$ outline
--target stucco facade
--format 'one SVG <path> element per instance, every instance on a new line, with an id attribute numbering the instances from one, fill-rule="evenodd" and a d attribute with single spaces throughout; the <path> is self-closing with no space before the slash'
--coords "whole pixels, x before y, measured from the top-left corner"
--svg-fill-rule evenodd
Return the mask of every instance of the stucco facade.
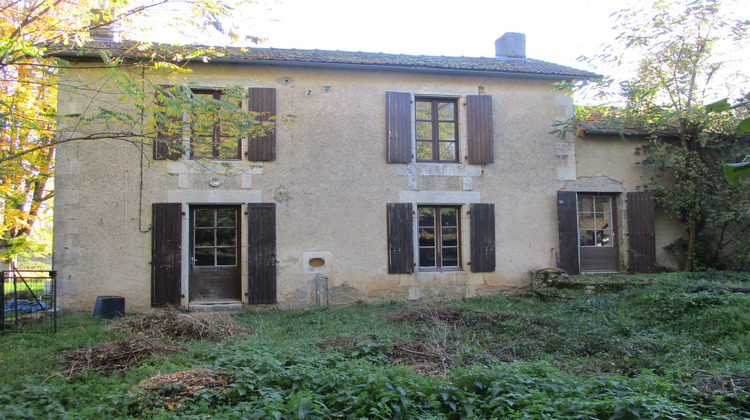
<path id="1" fill-rule="evenodd" d="M 272 259 L 275 281 L 274 302 L 284 309 L 321 303 L 342 304 L 361 300 L 471 297 L 491 293 L 524 291 L 529 285 L 529 271 L 556 265 L 559 242 L 557 190 L 578 190 L 587 178 L 608 178 L 615 194 L 634 190 L 640 182 L 628 167 L 609 172 L 615 165 L 596 166 L 613 152 L 569 138 L 560 139 L 548 132 L 554 120 L 573 116 L 573 101 L 552 88 L 557 81 L 574 77 L 569 74 L 538 74 L 411 67 L 344 66 L 339 63 L 235 62 L 216 60 L 206 63 L 189 63 L 190 73 L 182 76 L 191 86 L 212 87 L 274 88 L 277 116 L 293 115 L 295 123 L 279 123 L 275 130 L 275 158 L 271 161 L 232 160 L 224 163 L 199 161 L 184 157 L 177 160 L 153 160 L 150 145 L 106 140 L 62 143 L 57 149 L 53 268 L 58 272 L 61 306 L 75 310 L 91 310 L 98 295 L 125 296 L 128 311 L 145 311 L 153 306 L 154 203 L 168 203 L 182 210 L 177 224 L 179 305 L 186 307 L 213 302 L 190 297 L 193 256 L 191 210 L 203 206 L 227 206 L 238 209 L 238 267 L 241 279 L 241 303 L 253 302 L 252 245 L 246 232 L 255 230 L 246 216 L 259 202 L 275 208 L 275 255 Z M 457 104 L 458 163 L 405 162 L 395 164 L 386 160 L 389 132 L 386 98 L 389 92 L 409 93 L 413 105 L 416 98 L 448 98 Z M 389 263 L 391 225 L 387 208 L 392 203 L 408 203 L 416 214 L 421 207 L 447 206 L 459 212 L 458 268 L 422 269 L 418 258 L 422 244 L 414 233 L 413 272 L 395 273 Z M 492 152 L 488 163 L 468 163 L 468 97 L 491 96 Z M 59 115 L 83 113 L 110 99 L 105 95 L 92 96 L 89 89 L 73 89 L 60 92 Z M 108 86 L 106 73 L 82 63 L 62 77 L 63 84 L 84 87 Z M 480 271 L 472 269 L 473 237 L 481 234 L 490 240 L 485 247 L 493 268 Z M 470 209 L 477 204 L 489 204 L 494 223 L 489 234 L 473 223 Z M 156 83 L 172 83 L 164 73 L 142 74 Z M 61 132 L 74 131 L 61 120 Z M 251 139 L 244 140 L 240 149 L 245 152 Z M 412 227 L 422 232 L 415 215 Z"/>

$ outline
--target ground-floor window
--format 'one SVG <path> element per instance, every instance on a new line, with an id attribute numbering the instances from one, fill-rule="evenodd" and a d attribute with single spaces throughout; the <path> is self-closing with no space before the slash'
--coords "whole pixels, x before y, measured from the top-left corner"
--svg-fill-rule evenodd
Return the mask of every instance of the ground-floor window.
<path id="1" fill-rule="evenodd" d="M 419 265 L 420 269 L 460 268 L 460 206 L 418 206 L 418 231 Z"/>

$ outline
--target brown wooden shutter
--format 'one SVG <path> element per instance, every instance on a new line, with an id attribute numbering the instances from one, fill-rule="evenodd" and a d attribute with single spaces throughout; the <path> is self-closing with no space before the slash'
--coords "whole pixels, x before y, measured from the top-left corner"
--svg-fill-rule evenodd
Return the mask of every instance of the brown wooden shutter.
<path id="1" fill-rule="evenodd" d="M 258 118 L 259 122 L 264 121 L 269 121 L 271 117 L 276 117 L 276 88 L 248 88 L 248 110 L 254 112 L 262 113 Z M 249 138 L 248 153 L 248 159 L 252 161 L 272 161 L 276 159 L 276 129 L 265 132 L 267 133 L 262 136 Z"/>
<path id="2" fill-rule="evenodd" d="M 152 208 L 152 288 L 151 293 L 153 307 L 171 305 L 179 306 L 181 302 L 181 256 L 182 234 L 182 205 L 178 203 L 153 203 Z"/>
<path id="3" fill-rule="evenodd" d="M 495 208 L 494 204 L 479 203 L 474 203 L 470 205 L 470 241 L 471 263 L 470 267 L 472 272 L 491 272 L 496 270 L 495 243 Z"/>
<path id="4" fill-rule="evenodd" d="M 577 193 L 573 191 L 558 191 L 557 195 L 558 203 L 559 246 L 559 268 L 563 269 L 569 274 L 580 274 L 578 248 L 577 197 Z"/>
<path id="5" fill-rule="evenodd" d="M 272 304 L 276 303 L 276 220 L 276 203 L 252 203 L 247 205 L 248 217 L 248 304 Z"/>
<path id="6" fill-rule="evenodd" d="M 157 123 L 156 128 L 156 138 L 153 144 L 153 160 L 177 160 L 181 158 L 182 154 L 178 146 L 181 145 L 182 137 L 180 132 L 169 134 L 167 132 L 167 128 L 164 123 Z M 182 115 L 167 115 L 174 125 L 182 118 Z M 165 92 L 156 92 L 157 97 L 156 104 L 161 107 L 165 105 L 158 99 L 158 95 Z M 165 86 L 164 88 L 169 88 L 169 86 Z M 174 113 L 175 109 L 170 112 Z M 164 111 L 168 113 L 169 111 Z"/>
<path id="7" fill-rule="evenodd" d="M 628 225 L 628 269 L 630 273 L 656 273 L 655 222 L 655 201 L 653 192 L 629 192 L 626 197 L 627 201 Z"/>
<path id="8" fill-rule="evenodd" d="M 395 92 L 386 92 L 387 152 L 387 162 L 394 163 L 410 163 L 412 158 L 411 149 L 412 114 L 411 99 L 411 93 Z"/>
<path id="9" fill-rule="evenodd" d="M 390 274 L 402 274 L 413 273 L 414 269 L 413 224 L 413 211 L 411 203 L 387 203 L 387 223 L 388 235 L 387 239 L 388 253 L 388 268 Z"/>
<path id="10" fill-rule="evenodd" d="M 468 162 L 471 164 L 488 164 L 494 162 L 494 141 L 493 128 L 492 97 L 489 95 L 470 95 L 466 97 L 467 113 L 467 134 Z"/>

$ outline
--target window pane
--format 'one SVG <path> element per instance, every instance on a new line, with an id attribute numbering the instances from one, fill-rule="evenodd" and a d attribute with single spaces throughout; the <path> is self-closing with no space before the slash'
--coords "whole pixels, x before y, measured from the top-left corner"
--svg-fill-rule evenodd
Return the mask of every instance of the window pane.
<path id="1" fill-rule="evenodd" d="M 578 202 L 578 211 L 581 212 L 592 212 L 593 210 L 593 197 L 579 197 Z"/>
<path id="2" fill-rule="evenodd" d="M 220 209 L 216 210 L 217 214 L 217 222 L 216 227 L 236 227 L 236 211 L 233 209 Z"/>
<path id="3" fill-rule="evenodd" d="M 441 214 L 441 226 L 448 227 L 454 227 L 458 225 L 457 220 L 457 209 L 453 208 L 442 208 L 440 212 Z"/>
<path id="4" fill-rule="evenodd" d="M 426 246 L 431 247 L 435 247 L 435 232 L 434 228 L 420 228 L 419 233 L 419 246 L 422 247 Z"/>
<path id="5" fill-rule="evenodd" d="M 595 228 L 594 221 L 594 214 L 592 213 L 580 213 L 579 216 L 579 229 L 591 229 Z"/>
<path id="6" fill-rule="evenodd" d="M 432 106 L 431 102 L 417 101 L 416 104 L 416 120 L 432 120 Z"/>
<path id="7" fill-rule="evenodd" d="M 236 248 L 217 248 L 217 265 L 222 266 L 233 266 L 237 264 L 236 252 Z"/>
<path id="8" fill-rule="evenodd" d="M 210 248 L 206 249 L 195 249 L 195 266 L 211 266 L 215 265 L 214 260 L 214 248 Z"/>
<path id="9" fill-rule="evenodd" d="M 225 159 L 234 159 L 239 158 L 239 143 L 237 137 L 220 137 L 219 152 L 219 157 Z"/>
<path id="10" fill-rule="evenodd" d="M 194 133 L 191 141 L 191 145 L 192 151 L 191 156 L 196 157 L 213 157 L 213 136 L 201 136 L 198 134 Z"/>
<path id="11" fill-rule="evenodd" d="M 596 228 L 599 229 L 603 229 L 608 227 L 609 221 L 609 214 L 596 213 L 595 215 L 596 223 Z"/>
<path id="12" fill-rule="evenodd" d="M 452 247 L 458 245 L 458 228 L 442 228 L 442 244 L 445 248 L 447 246 Z"/>
<path id="13" fill-rule="evenodd" d="M 597 197 L 595 202 L 596 204 L 596 212 L 610 213 L 610 202 L 609 197 Z"/>
<path id="14" fill-rule="evenodd" d="M 441 142 L 440 145 L 440 161 L 456 161 L 455 143 Z"/>
<path id="15" fill-rule="evenodd" d="M 446 122 L 441 122 L 438 124 L 439 130 L 439 140 L 455 140 L 455 124 L 451 122 L 450 123 Z"/>
<path id="16" fill-rule="evenodd" d="M 216 234 L 217 246 L 236 246 L 236 230 L 233 228 L 226 228 L 224 229 L 216 229 Z"/>
<path id="17" fill-rule="evenodd" d="M 596 246 L 612 246 L 611 235 L 611 231 L 609 230 L 599 230 L 601 231 L 597 231 L 596 238 Z"/>
<path id="18" fill-rule="evenodd" d="M 433 136 L 432 127 L 432 122 L 416 122 L 416 138 L 419 140 L 432 140 Z"/>
<path id="19" fill-rule="evenodd" d="M 432 142 L 417 142 L 417 160 L 432 160 L 432 154 L 433 156 L 432 147 Z"/>
<path id="20" fill-rule="evenodd" d="M 196 209 L 194 212 L 194 223 L 195 227 L 214 227 L 214 214 L 213 210 L 207 209 Z"/>
<path id="21" fill-rule="evenodd" d="M 448 120 L 454 120 L 455 116 L 455 108 L 453 102 L 438 102 L 438 116 L 439 120 L 443 121 Z"/>
<path id="22" fill-rule="evenodd" d="M 458 267 L 458 248 L 443 248 L 442 255 L 442 267 Z"/>
<path id="23" fill-rule="evenodd" d="M 420 267 L 435 267 L 436 265 L 435 251 L 434 248 L 420 248 L 419 252 L 420 254 L 419 263 Z"/>
<path id="24" fill-rule="evenodd" d="M 214 246 L 214 229 L 196 229 L 194 236 L 195 246 L 201 247 L 206 246 Z"/>
<path id="25" fill-rule="evenodd" d="M 595 244 L 594 230 L 580 230 L 579 235 L 579 240 L 580 246 L 594 246 Z"/>
<path id="26" fill-rule="evenodd" d="M 435 208 L 427 208 L 423 207 L 418 209 L 419 218 L 418 225 L 421 227 L 434 227 L 435 223 Z"/>

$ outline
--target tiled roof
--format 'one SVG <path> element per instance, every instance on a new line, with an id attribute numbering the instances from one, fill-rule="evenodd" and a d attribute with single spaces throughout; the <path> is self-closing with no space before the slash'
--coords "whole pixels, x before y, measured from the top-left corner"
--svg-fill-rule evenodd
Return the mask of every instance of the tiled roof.
<path id="1" fill-rule="evenodd" d="M 70 59 L 74 57 L 99 57 L 100 50 L 108 50 L 115 56 L 130 58 L 147 58 L 183 62 L 189 57 L 194 61 L 201 61 L 204 57 L 216 62 L 262 63 L 319 66 L 351 66 L 373 68 L 451 72 L 479 72 L 492 74 L 534 77 L 547 77 L 561 79 L 580 79 L 599 78 L 598 74 L 565 66 L 533 59 L 513 59 L 490 57 L 455 57 L 319 50 L 263 48 L 211 47 L 194 45 L 186 46 L 147 43 L 143 44 L 131 41 L 115 42 L 94 41 L 80 48 L 62 47 L 50 49 L 52 54 Z"/>

